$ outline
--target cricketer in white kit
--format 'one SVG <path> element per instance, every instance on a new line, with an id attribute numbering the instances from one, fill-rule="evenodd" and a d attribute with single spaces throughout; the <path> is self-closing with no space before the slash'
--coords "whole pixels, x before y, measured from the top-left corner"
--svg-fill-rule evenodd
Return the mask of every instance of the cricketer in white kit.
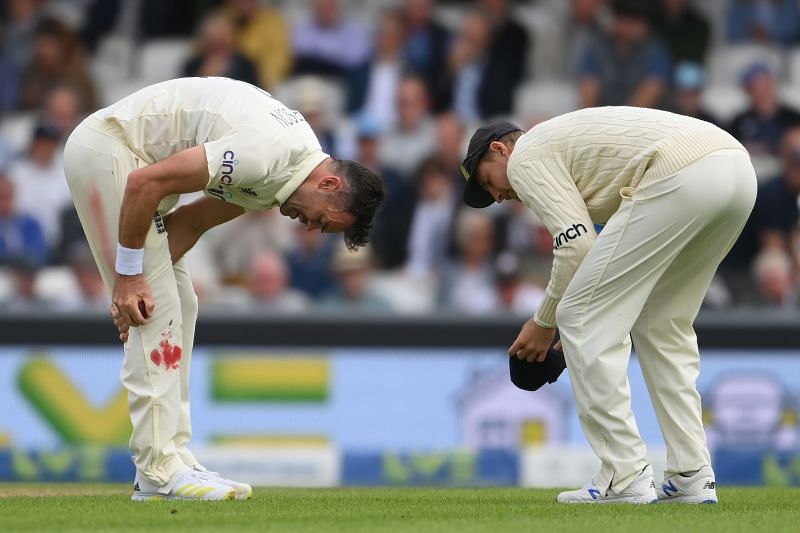
<path id="1" fill-rule="evenodd" d="M 595 478 L 582 489 L 561 493 L 557 501 L 567 503 L 656 502 L 712 503 L 717 501 L 714 478 L 701 417 L 700 397 L 696 388 L 700 359 L 693 323 L 717 267 L 737 239 L 754 205 L 757 180 L 747 152 L 734 137 L 707 122 L 658 110 L 627 107 L 586 108 L 545 121 L 525 133 L 509 122 L 496 122 L 474 133 L 462 166 L 467 182 L 463 200 L 473 208 L 516 199 L 536 212 L 553 236 L 554 261 L 545 300 L 509 349 L 509 355 L 531 361 L 543 361 L 558 326 L 581 425 L 602 466 Z M 645 448 L 633 417 L 627 371 L 632 341 L 636 351 L 667 448 L 667 464 L 663 481 L 656 491 L 652 470 L 645 458 Z M 605 225 L 598 236 L 594 224 Z"/>
<path id="2" fill-rule="evenodd" d="M 310 231 L 343 232 L 347 246 L 353 249 L 367 243 L 374 215 L 385 195 L 382 179 L 358 162 L 335 160 L 325 154 L 304 118 L 255 86 L 224 78 L 183 78 L 149 86 L 88 117 L 72 133 L 65 146 L 64 165 L 73 200 L 99 270 L 112 296 L 112 315 L 125 345 L 121 380 L 127 390 L 133 430 L 130 443 L 136 470 L 133 500 L 249 498 L 253 490 L 246 484 L 228 480 L 202 467 L 188 448 L 191 436 L 189 373 L 198 303 L 182 257 L 205 231 L 249 211 L 279 207 L 282 214 L 300 220 Z M 180 193 L 205 192 L 203 198 L 175 209 Z"/>

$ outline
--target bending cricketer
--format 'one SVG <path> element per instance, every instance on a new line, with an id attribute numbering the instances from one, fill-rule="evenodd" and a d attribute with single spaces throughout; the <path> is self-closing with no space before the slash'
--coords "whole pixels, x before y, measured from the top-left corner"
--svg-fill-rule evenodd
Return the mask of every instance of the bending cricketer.
<path id="1" fill-rule="evenodd" d="M 554 262 L 545 300 L 508 350 L 510 355 L 521 359 L 543 361 L 558 326 L 579 416 L 585 435 L 602 464 L 594 480 L 582 489 L 559 494 L 559 503 L 649 503 L 657 500 L 693 503 L 716 502 L 715 480 L 707 448 L 696 381 L 699 371 L 699 355 L 693 323 L 717 267 L 737 239 L 752 209 L 756 195 L 756 178 L 747 151 L 731 135 L 706 122 L 658 110 L 624 107 L 582 109 L 539 124 L 526 133 L 510 123 L 498 122 L 475 132 L 462 166 L 467 182 L 463 200 L 478 209 L 503 200 L 519 200 L 538 215 L 553 236 Z M 668 450 L 664 482 L 655 490 L 652 468 L 646 463 L 644 446 L 633 417 L 627 371 L 632 339 Z M 606 225 L 598 236 L 594 223 Z"/>
<path id="2" fill-rule="evenodd" d="M 190 440 L 189 371 L 198 303 L 182 258 L 205 231 L 251 210 L 265 210 L 279 206 L 281 213 L 305 224 L 310 231 L 343 232 L 347 246 L 353 249 L 367 243 L 374 215 L 385 195 L 382 180 L 358 162 L 335 160 L 325 154 L 302 116 L 252 85 L 224 78 L 183 78 L 149 86 L 88 117 L 74 130 L 65 147 L 64 162 L 71 193 L 94 257 L 112 297 L 112 314 L 126 348 L 121 377 L 128 394 L 133 431 L 130 442 L 136 471 L 133 500 L 164 498 L 214 500 L 251 497 L 250 485 L 225 479 L 201 466 L 187 447 Z M 173 210 L 181 193 L 204 191 L 205 197 Z"/>

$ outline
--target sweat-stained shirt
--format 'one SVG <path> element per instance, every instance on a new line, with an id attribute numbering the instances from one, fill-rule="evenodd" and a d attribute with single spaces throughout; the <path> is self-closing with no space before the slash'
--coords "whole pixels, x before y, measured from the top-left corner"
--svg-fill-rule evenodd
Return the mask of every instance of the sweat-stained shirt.
<path id="1" fill-rule="evenodd" d="M 555 327 L 556 308 L 575 272 L 597 236 L 594 224 L 605 224 L 620 206 L 623 187 L 636 188 L 643 179 L 654 180 L 671 175 L 713 151 L 730 148 L 746 150 L 737 140 L 725 131 L 707 122 L 663 111 L 643 108 L 609 106 L 584 109 L 562 115 L 537 125 L 517 139 L 508 163 L 508 179 L 519 200 L 539 216 L 553 237 L 554 261 L 546 295 L 534 318 L 540 326 Z"/>
<path id="2" fill-rule="evenodd" d="M 204 193 L 219 200 L 230 202 L 249 210 L 266 210 L 281 204 L 294 192 L 316 166 L 327 158 L 312 130 L 299 112 L 289 109 L 266 92 L 250 84 L 226 78 L 213 77 L 209 78 L 180 78 L 149 86 L 92 115 L 87 125 L 114 135 L 140 159 L 143 166 L 161 161 L 179 151 L 200 145 L 205 145 L 209 179 Z M 177 203 L 179 195 L 169 195 L 159 204 L 158 213 L 165 213 Z"/>

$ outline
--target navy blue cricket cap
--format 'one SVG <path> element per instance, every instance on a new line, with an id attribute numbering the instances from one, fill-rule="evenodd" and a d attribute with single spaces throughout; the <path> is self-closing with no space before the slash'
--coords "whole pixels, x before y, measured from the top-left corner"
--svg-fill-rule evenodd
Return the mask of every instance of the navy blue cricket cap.
<path id="1" fill-rule="evenodd" d="M 475 172 L 482 158 L 487 151 L 491 143 L 510 133 L 523 130 L 513 123 L 506 121 L 496 121 L 478 129 L 471 137 L 468 147 L 468 152 L 461 165 L 461 171 L 466 181 L 466 186 L 463 193 L 463 199 L 466 205 L 476 208 L 484 208 L 494 203 L 495 199 L 485 190 L 481 187 L 475 178 Z"/>

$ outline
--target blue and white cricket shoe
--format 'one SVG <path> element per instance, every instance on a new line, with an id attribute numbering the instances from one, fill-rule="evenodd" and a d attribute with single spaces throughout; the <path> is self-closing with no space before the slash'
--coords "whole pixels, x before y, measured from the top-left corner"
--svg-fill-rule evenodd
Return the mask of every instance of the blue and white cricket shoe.
<path id="1" fill-rule="evenodd" d="M 664 480 L 657 491 L 659 503 L 713 504 L 718 502 L 716 490 L 715 476 L 710 466 L 704 466 L 691 476 L 686 476 L 682 474 L 673 474 Z"/>
<path id="2" fill-rule="evenodd" d="M 657 501 L 652 467 L 648 464 L 629 486 L 617 493 L 610 488 L 604 492 L 595 486 L 594 482 L 580 489 L 560 493 L 557 498 L 558 503 L 579 504 L 649 504 Z"/>

